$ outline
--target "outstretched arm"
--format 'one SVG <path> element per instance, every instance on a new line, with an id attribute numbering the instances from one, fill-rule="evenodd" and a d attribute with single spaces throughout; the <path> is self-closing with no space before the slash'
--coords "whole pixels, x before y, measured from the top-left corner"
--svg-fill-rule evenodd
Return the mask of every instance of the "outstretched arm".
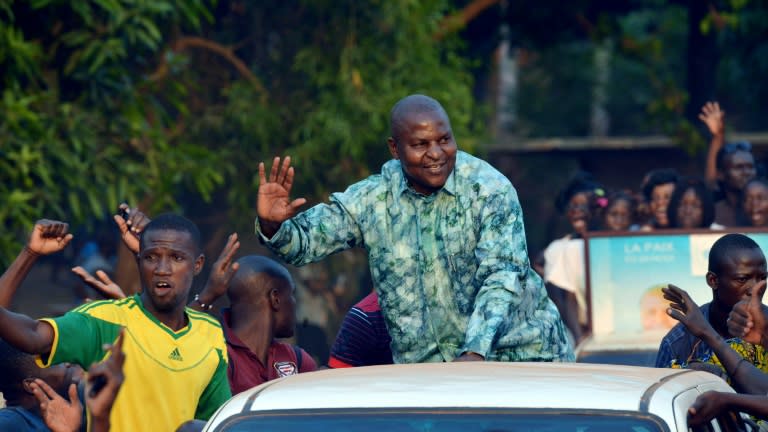
<path id="1" fill-rule="evenodd" d="M 699 119 L 706 124 L 712 136 L 711 142 L 708 150 L 705 177 L 707 184 L 711 187 L 715 187 L 717 180 L 717 176 L 716 157 L 718 152 L 723 146 L 725 142 L 724 131 L 724 118 L 725 112 L 721 110 L 717 102 L 708 102 L 702 107 L 702 111 L 699 115 Z"/>
<path id="2" fill-rule="evenodd" d="M 753 395 L 710 391 L 699 396 L 694 403 L 688 410 L 688 421 L 690 425 L 698 425 L 703 424 L 720 415 L 726 410 L 747 413 L 762 418 L 768 417 L 768 396 L 762 395 Z"/>
<path id="3" fill-rule="evenodd" d="M 290 201 L 290 193 L 292 188 L 294 175 L 294 169 L 290 164 L 291 158 L 286 156 L 281 166 L 279 157 L 275 157 L 270 172 L 268 179 L 265 174 L 265 167 L 263 162 L 259 163 L 259 183 L 257 205 L 258 222 L 262 232 L 267 238 L 271 238 L 279 229 L 282 222 L 294 216 L 297 212 L 299 207 L 307 201 L 303 197 Z"/>
<path id="4" fill-rule="evenodd" d="M 53 341 L 53 331 L 49 324 L 37 321 L 25 315 L 13 313 L 6 309 L 13 295 L 29 272 L 37 257 L 54 253 L 63 249 L 72 240 L 72 235 L 68 231 L 68 223 L 43 219 L 36 222 L 27 244 L 0 279 L 0 300 L 0 337 L 21 350 L 33 354 L 45 354 L 49 352 Z"/>
<path id="5" fill-rule="evenodd" d="M 670 301 L 670 308 L 666 311 L 669 315 L 684 324 L 691 333 L 709 345 L 715 353 L 728 374 L 731 378 L 734 385 L 741 393 L 758 394 L 765 395 L 768 391 L 768 376 L 734 350 L 730 346 L 711 326 L 699 308 L 686 291 L 671 284 L 667 288 L 663 288 L 664 298 Z M 752 289 L 757 290 L 765 290 L 765 280 Z M 754 301 L 760 301 L 756 294 Z"/>

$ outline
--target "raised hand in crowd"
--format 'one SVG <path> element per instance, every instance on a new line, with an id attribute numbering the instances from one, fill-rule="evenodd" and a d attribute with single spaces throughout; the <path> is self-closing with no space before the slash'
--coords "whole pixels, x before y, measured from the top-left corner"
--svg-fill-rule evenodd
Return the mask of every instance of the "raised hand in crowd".
<path id="1" fill-rule="evenodd" d="M 724 340 L 710 324 L 698 306 L 691 298 L 688 293 L 675 285 L 669 284 L 667 288 L 663 288 L 664 298 L 670 301 L 670 306 L 667 310 L 668 315 L 684 324 L 689 331 L 711 347 L 731 379 L 731 384 L 742 393 L 765 395 L 768 391 L 768 375 L 763 372 L 745 359 Z M 752 288 L 752 292 L 756 293 L 765 290 L 766 283 L 764 279 Z"/>
<path id="2" fill-rule="evenodd" d="M 765 280 L 761 284 L 747 291 L 743 299 L 734 305 L 727 320 L 728 330 L 732 336 L 741 338 L 747 342 L 768 347 L 768 319 L 766 319 L 766 308 L 762 303 L 761 299 L 766 287 Z"/>
<path id="3" fill-rule="evenodd" d="M 91 274 L 81 266 L 77 266 L 72 269 L 72 272 L 80 276 L 85 283 L 96 290 L 109 299 L 121 299 L 126 297 L 124 292 L 117 283 L 111 280 L 105 272 L 101 270 L 97 270 L 95 276 Z"/>
<path id="4" fill-rule="evenodd" d="M 290 164 L 291 157 L 286 155 L 281 165 L 279 157 L 275 157 L 267 180 L 265 173 L 265 167 L 263 162 L 259 163 L 259 183 L 257 203 L 257 214 L 262 233 L 270 239 L 278 230 L 282 222 L 294 216 L 297 212 L 299 207 L 306 203 L 306 199 L 298 198 L 291 201 L 290 194 L 293 185 L 294 169 Z"/>
<path id="5" fill-rule="evenodd" d="M 240 246 L 237 233 L 232 233 L 229 237 L 217 260 L 213 264 L 207 282 L 203 289 L 188 306 L 194 309 L 208 312 L 212 307 L 213 302 L 227 293 L 227 289 L 232 278 L 239 267 L 238 263 L 233 261 L 234 256 Z"/>
<path id="6" fill-rule="evenodd" d="M 724 122 L 725 111 L 721 110 L 718 102 L 707 102 L 702 108 L 702 110 L 698 117 L 701 121 L 705 123 L 712 136 L 712 138 L 708 152 L 705 176 L 707 183 L 711 186 L 716 183 L 717 177 L 716 157 L 718 152 L 724 145 L 725 142 L 724 129 L 725 131 Z"/>
<path id="7" fill-rule="evenodd" d="M 91 366 L 85 385 L 85 400 L 91 420 L 91 432 L 104 432 L 109 431 L 110 427 L 109 417 L 112 406 L 124 379 L 123 366 L 125 356 L 122 349 L 124 330 L 123 329 L 114 344 L 105 346 L 105 350 L 109 351 L 110 355 L 105 361 Z M 80 430 L 82 421 L 82 406 L 77 393 L 77 387 L 74 383 L 69 386 L 69 401 L 62 397 L 44 381 L 38 378 L 31 384 L 32 391 L 39 403 L 43 419 L 52 432 L 74 432 Z"/>
<path id="8" fill-rule="evenodd" d="M 78 397 L 76 384 L 71 383 L 68 390 L 69 400 L 62 397 L 49 385 L 43 380 L 36 377 L 30 385 L 33 394 L 38 401 L 42 418 L 48 428 L 53 432 L 74 432 L 80 430 L 82 423 L 82 405 Z"/>
<path id="9" fill-rule="evenodd" d="M 36 260 L 38 256 L 51 254 L 63 250 L 74 237 L 69 231 L 69 225 L 63 222 L 45 219 L 36 221 L 29 238 L 27 244 L 11 265 L 0 278 L 0 307 L 9 308 L 16 291 Z"/>
<path id="10" fill-rule="evenodd" d="M 118 214 L 114 215 L 113 218 L 119 229 L 123 240 L 126 246 L 136 255 L 139 251 L 139 236 L 151 219 L 137 208 L 132 208 L 126 203 L 121 203 L 118 208 Z"/>
<path id="11" fill-rule="evenodd" d="M 72 239 L 73 235 L 69 231 L 69 226 L 67 223 L 53 220 L 41 219 L 36 222 L 27 244 L 26 249 L 35 254 L 40 255 L 48 255 L 63 250 Z"/>
<path id="12" fill-rule="evenodd" d="M 123 367 L 125 360 L 125 355 L 122 348 L 126 330 L 122 329 L 114 344 L 105 346 L 105 350 L 109 351 L 109 357 L 104 361 L 89 367 L 85 390 L 86 405 L 91 419 L 92 432 L 107 432 L 110 428 L 110 414 L 115 400 L 125 379 L 123 371 Z"/>

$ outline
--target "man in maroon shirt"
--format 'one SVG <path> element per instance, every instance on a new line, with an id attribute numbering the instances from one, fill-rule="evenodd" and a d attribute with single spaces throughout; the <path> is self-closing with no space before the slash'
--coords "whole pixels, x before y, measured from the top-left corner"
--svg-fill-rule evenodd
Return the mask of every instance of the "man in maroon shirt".
<path id="1" fill-rule="evenodd" d="M 294 284 L 290 274 L 283 266 L 273 260 L 262 256 L 250 255 L 237 260 L 239 267 L 230 281 L 227 293 L 231 304 L 230 309 L 223 311 L 221 321 L 228 349 L 229 361 L 228 378 L 233 395 L 270 380 L 282 377 L 315 370 L 317 366 L 311 356 L 299 347 L 279 342 L 275 338 L 285 338 L 293 336 L 296 321 L 294 291 Z"/>

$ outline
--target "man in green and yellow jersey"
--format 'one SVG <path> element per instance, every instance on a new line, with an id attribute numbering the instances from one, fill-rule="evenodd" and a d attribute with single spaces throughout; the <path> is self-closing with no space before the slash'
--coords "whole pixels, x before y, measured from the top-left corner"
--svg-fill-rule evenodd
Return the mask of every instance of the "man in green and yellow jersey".
<path id="1" fill-rule="evenodd" d="M 201 271 L 204 263 L 199 231 L 191 221 L 176 215 L 166 214 L 156 217 L 141 233 L 139 253 L 137 259 L 142 287 L 142 293 L 124 299 L 99 301 L 83 305 L 58 318 L 37 320 L 0 308 L 0 337 L 23 351 L 38 355 L 38 363 L 43 366 L 65 362 L 77 363 L 85 368 L 104 359 L 103 345 L 114 343 L 122 327 L 126 329 L 123 348 L 126 358 L 124 367 L 125 381 L 115 402 L 110 419 L 113 431 L 172 431 L 189 419 L 206 420 L 231 396 L 226 374 L 228 360 L 225 342 L 220 324 L 208 315 L 185 307 L 194 276 Z M 22 282 L 38 256 L 61 251 L 71 239 L 66 223 L 41 219 L 35 226 L 27 245 L 0 279 L 0 289 L 9 284 L 15 287 Z"/>

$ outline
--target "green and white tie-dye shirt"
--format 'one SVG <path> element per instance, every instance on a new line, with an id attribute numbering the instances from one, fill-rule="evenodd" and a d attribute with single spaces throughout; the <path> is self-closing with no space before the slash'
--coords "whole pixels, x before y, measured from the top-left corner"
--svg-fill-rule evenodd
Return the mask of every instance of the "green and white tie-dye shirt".
<path id="1" fill-rule="evenodd" d="M 380 173 L 350 186 L 344 193 L 332 193 L 329 204 L 319 204 L 284 222 L 271 239 L 259 234 L 266 245 L 292 265 L 302 265 L 346 249 L 359 246 L 366 249 L 373 281 L 392 341 L 392 350 L 395 363 L 450 361 L 468 350 L 497 361 L 572 361 L 574 355 L 556 307 L 548 298 L 541 279 L 529 266 L 521 208 L 514 188 L 508 179 L 484 161 L 459 151 L 455 167 L 443 188 L 427 197 L 408 187 L 399 160 L 392 160 L 384 164 Z"/>

